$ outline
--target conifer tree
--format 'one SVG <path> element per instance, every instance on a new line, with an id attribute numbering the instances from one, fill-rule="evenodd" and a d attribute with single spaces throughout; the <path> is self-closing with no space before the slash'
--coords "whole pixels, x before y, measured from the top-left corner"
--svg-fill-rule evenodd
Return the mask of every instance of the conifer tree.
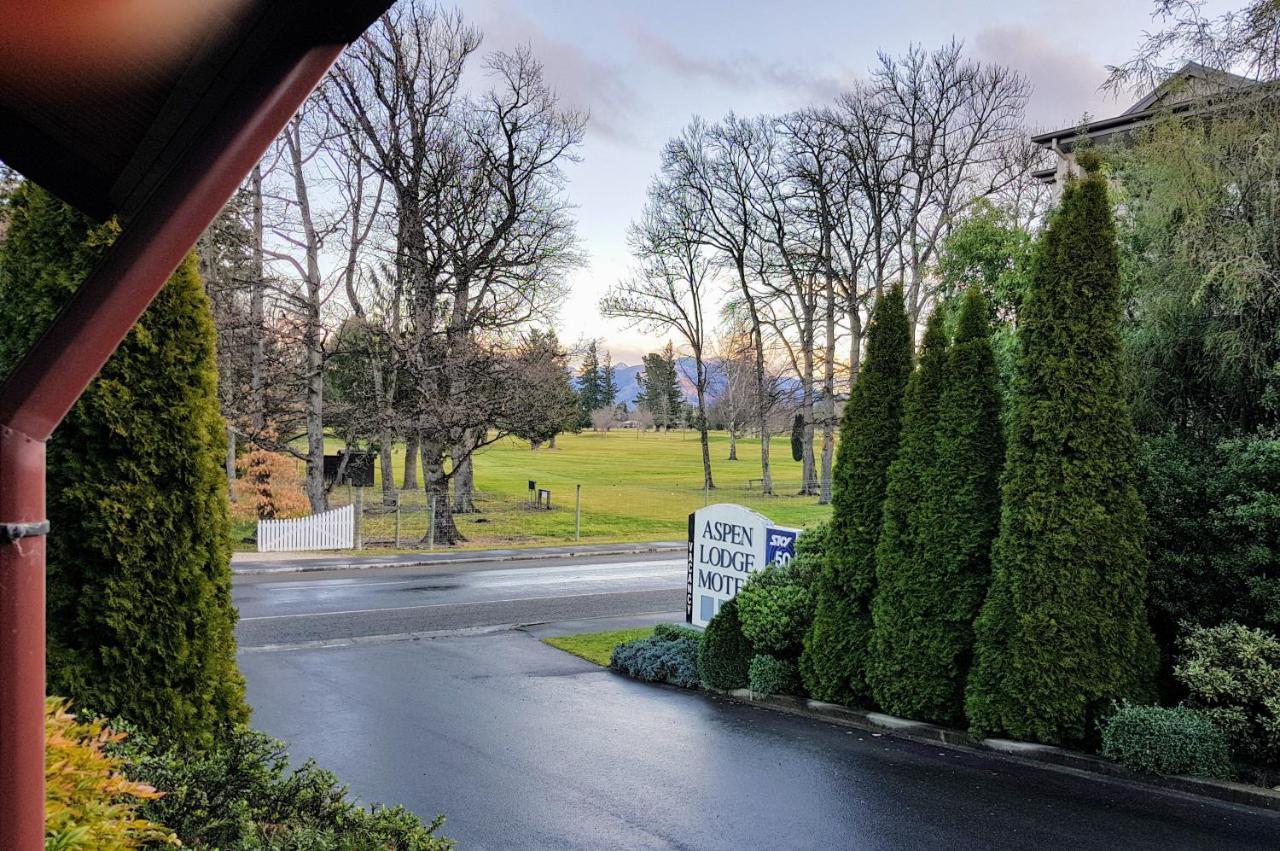
<path id="1" fill-rule="evenodd" d="M 914 646 L 908 639 L 916 625 L 914 614 L 927 614 L 920 609 L 921 597 L 930 593 L 919 570 L 921 551 L 919 514 L 927 476 L 933 465 L 939 400 L 943 393 L 947 355 L 947 341 L 942 311 L 935 311 L 929 320 L 922 344 L 918 368 L 911 374 L 905 393 L 899 452 L 889 469 L 880 536 L 876 553 L 876 588 L 872 606 L 872 632 L 867 663 L 868 686 L 876 702 L 888 711 L 913 718 L 922 717 L 912 698 L 915 692 Z"/>
<path id="2" fill-rule="evenodd" d="M 606 351 L 604 363 L 601 369 L 599 408 L 611 408 L 616 404 L 618 390 L 616 378 L 616 369 L 612 363 L 611 353 Z"/>
<path id="3" fill-rule="evenodd" d="M 877 613 L 876 634 L 889 639 L 879 650 L 895 664 L 880 683 L 875 696 L 887 711 L 922 720 L 956 724 L 963 719 L 963 691 L 972 651 L 972 626 L 986 593 L 990 575 L 990 552 L 999 524 L 999 475 L 1003 460 L 999 381 L 990 341 L 989 309 L 978 288 L 970 287 L 961 306 L 956 337 L 944 361 L 931 461 L 920 482 L 920 504 L 913 519 L 917 548 L 915 558 L 905 566 L 904 591 Z"/>
<path id="4" fill-rule="evenodd" d="M 905 386 L 912 370 L 912 341 L 900 285 L 878 301 L 868 331 L 866 357 L 842 418 L 840 441 L 833 477 L 833 511 L 828 542 L 827 561 L 818 585 L 818 604 L 801 660 L 802 675 L 809 693 L 818 699 L 846 703 L 868 698 L 865 667 L 871 620 L 870 606 L 875 586 L 875 549 L 879 538 L 888 469 L 897 454 Z"/>
<path id="5" fill-rule="evenodd" d="M 577 391 L 581 414 L 580 424 L 584 427 L 589 426 L 591 414 L 602 406 L 602 379 L 596 340 L 592 340 L 588 345 L 578 374 Z"/>
<path id="6" fill-rule="evenodd" d="M 235 663 L 235 611 L 231 601 L 229 521 L 223 465 L 225 430 L 218 410 L 214 328 L 194 255 L 185 260 L 52 437 L 48 446 L 48 514 L 53 530 L 48 540 L 48 688 L 108 716 L 123 716 L 141 728 L 180 743 L 206 744 L 223 728 L 247 719 L 242 680 Z M 13 199 L 11 228 L 0 255 L 0 293 L 11 311 L 32 321 L 5 323 L 0 331 L 0 371 L 8 372 L 83 278 L 113 234 L 112 226 L 100 227 L 28 182 Z"/>
<path id="7" fill-rule="evenodd" d="M 1038 246 L 1029 290 L 1019 316 L 1020 351 L 1010 419 L 999 534 L 992 554 L 992 584 L 975 626 L 975 654 L 966 694 L 966 711 L 975 733 L 997 732 L 1048 743 L 1076 743 L 1092 733 L 1097 714 L 1115 700 L 1151 696 L 1156 654 L 1145 611 L 1144 511 L 1136 490 L 1133 463 L 1137 442 L 1122 392 L 1118 327 L 1121 311 L 1117 251 L 1106 180 L 1098 171 L 1097 156 L 1080 156 L 1088 176 L 1067 183 L 1061 203 Z"/>

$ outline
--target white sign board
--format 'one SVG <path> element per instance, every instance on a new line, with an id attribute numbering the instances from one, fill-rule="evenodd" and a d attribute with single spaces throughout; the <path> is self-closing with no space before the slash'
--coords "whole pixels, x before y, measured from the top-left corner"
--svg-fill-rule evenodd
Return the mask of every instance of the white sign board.
<path id="1" fill-rule="evenodd" d="M 751 573 L 761 570 L 776 562 L 785 563 L 793 557 L 798 530 L 774 526 L 768 518 L 744 506 L 733 504 L 715 504 L 689 515 L 689 530 L 686 620 L 695 626 L 705 626 L 725 602 L 735 597 Z"/>

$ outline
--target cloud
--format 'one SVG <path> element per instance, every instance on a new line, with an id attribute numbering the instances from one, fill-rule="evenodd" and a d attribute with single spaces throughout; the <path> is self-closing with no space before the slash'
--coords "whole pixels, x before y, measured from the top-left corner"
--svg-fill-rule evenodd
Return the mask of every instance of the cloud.
<path id="1" fill-rule="evenodd" d="M 1037 128 L 1056 129 L 1075 124 L 1086 111 L 1094 118 L 1111 117 L 1128 107 L 1128 102 L 1118 103 L 1099 88 L 1108 76 L 1103 61 L 1085 51 L 1065 49 L 1047 39 L 1036 30 L 1021 26 L 996 26 L 982 29 L 973 41 L 974 53 L 981 59 L 1010 66 L 1026 75 L 1034 88 L 1027 109 L 1028 123 Z"/>
<path id="2" fill-rule="evenodd" d="M 536 58 L 543 63 L 547 79 L 564 105 L 589 112 L 588 133 L 613 141 L 629 144 L 636 142 L 630 128 L 638 107 L 637 93 L 621 67 L 596 59 L 574 43 L 550 36 L 539 22 L 515 8 L 509 0 L 473 0 L 464 9 L 469 21 L 479 27 L 484 35 L 483 51 L 506 50 L 529 43 Z"/>
<path id="3" fill-rule="evenodd" d="M 820 72 L 806 65 L 768 60 L 754 53 L 742 51 L 728 57 L 719 57 L 687 51 L 648 27 L 634 22 L 627 29 L 643 63 L 648 67 L 658 67 L 686 80 L 705 80 L 730 89 L 749 91 L 767 87 L 793 93 L 796 106 L 826 103 L 847 87 L 853 75 Z"/>

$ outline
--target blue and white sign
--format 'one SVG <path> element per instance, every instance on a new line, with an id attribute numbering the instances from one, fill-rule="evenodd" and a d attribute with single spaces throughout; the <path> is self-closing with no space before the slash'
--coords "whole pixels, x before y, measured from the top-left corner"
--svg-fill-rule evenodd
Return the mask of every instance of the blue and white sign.
<path id="1" fill-rule="evenodd" d="M 705 626 L 725 602 L 735 597 L 750 574 L 776 563 L 787 563 L 793 558 L 798 530 L 777 527 L 766 517 L 741 505 L 716 503 L 690 515 L 686 607 L 686 621 L 697 626 Z"/>

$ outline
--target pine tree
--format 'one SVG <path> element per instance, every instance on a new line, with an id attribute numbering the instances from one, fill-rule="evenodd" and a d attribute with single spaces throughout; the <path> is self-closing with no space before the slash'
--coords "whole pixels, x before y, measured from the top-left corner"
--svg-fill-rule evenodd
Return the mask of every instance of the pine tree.
<path id="1" fill-rule="evenodd" d="M 603 366 L 601 370 L 600 397 L 598 401 L 600 408 L 613 407 L 616 402 L 618 389 L 616 381 L 616 369 L 612 363 L 611 352 L 606 352 Z"/>
<path id="2" fill-rule="evenodd" d="M 872 608 L 872 629 L 867 664 L 867 681 L 876 703 L 889 711 L 906 717 L 923 718 L 915 697 L 917 690 L 912 630 L 920 626 L 918 616 L 931 617 L 922 608 L 923 599 L 931 593 L 919 570 L 922 546 L 919 516 L 926 478 L 934 464 L 935 432 L 938 422 L 938 405 L 944 389 L 947 354 L 947 341 L 942 311 L 935 311 L 928 322 L 917 369 L 912 373 L 905 392 L 900 444 L 897 456 L 889 469 L 880 535 L 876 553 L 876 588 Z"/>
<path id="3" fill-rule="evenodd" d="M 236 667 L 227 502 L 223 463 L 225 432 L 218 410 L 214 328 L 194 255 L 186 259 L 50 440 L 48 447 L 48 514 L 53 530 L 48 540 L 48 688 L 108 716 L 124 716 L 140 727 L 180 743 L 207 744 L 220 729 L 247 719 L 242 679 Z M 114 234 L 112 226 L 99 227 L 30 183 L 14 198 L 12 226 L 0 257 L 0 293 L 11 311 L 32 321 L 6 323 L 0 331 L 0 370 L 7 372 L 81 280 Z"/>
<path id="4" fill-rule="evenodd" d="M 636 400 L 636 406 L 643 406 L 653 414 L 656 428 L 668 429 L 679 422 L 684 397 L 679 389 L 673 347 L 669 342 L 662 352 L 646 354 L 643 358 L 644 372 L 639 379 L 641 391 Z"/>
<path id="5" fill-rule="evenodd" d="M 1118 259 L 1106 180 L 1097 170 L 1097 157 L 1080 157 L 1090 174 L 1066 186 L 1061 203 L 1038 246 L 1029 291 L 1019 316 L 1020 349 L 1003 479 L 1000 532 L 993 550 L 991 587 L 975 626 L 975 655 L 966 694 L 966 711 L 975 733 L 997 732 L 1048 743 L 1078 742 L 1090 734 L 1097 714 L 1113 700 L 1151 696 L 1156 649 L 1145 613 L 1144 511 L 1136 491 L 1133 458 L 1138 444 L 1122 392 L 1118 327 L 1121 313 Z"/>
<path id="6" fill-rule="evenodd" d="M 592 340 L 588 345 L 578 374 L 577 391 L 581 415 L 580 424 L 584 427 L 589 426 L 591 414 L 603 406 L 601 372 L 596 341 Z"/>
<path id="7" fill-rule="evenodd" d="M 833 511 L 826 564 L 820 581 L 814 623 L 806 638 L 801 667 L 807 689 L 817 699 L 847 703 L 868 698 L 865 668 L 871 621 L 870 607 L 875 585 L 875 548 L 879 537 L 888 469 L 897 454 L 904 392 L 912 367 L 912 342 L 901 286 L 896 286 L 876 304 L 868 332 L 867 353 L 842 419 L 840 441 L 834 472 Z"/>

